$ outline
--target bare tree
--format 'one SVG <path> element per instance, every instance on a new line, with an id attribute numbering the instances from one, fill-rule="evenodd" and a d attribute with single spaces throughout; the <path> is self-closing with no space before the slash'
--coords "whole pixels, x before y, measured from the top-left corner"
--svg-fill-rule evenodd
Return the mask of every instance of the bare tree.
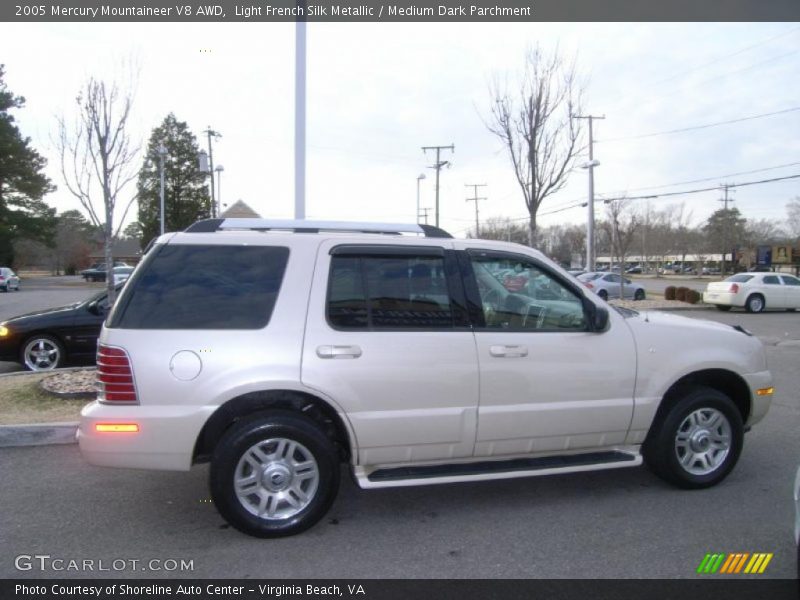
<path id="1" fill-rule="evenodd" d="M 616 254 L 620 267 L 620 299 L 624 299 L 625 267 L 625 257 L 633 242 L 640 223 L 639 218 L 633 208 L 629 199 L 622 197 L 607 201 L 607 209 L 608 221 L 612 230 L 612 247 L 616 250 L 612 254 Z"/>
<path id="2" fill-rule="evenodd" d="M 550 56 L 537 46 L 528 51 L 523 76 L 518 90 L 513 94 L 496 81 L 489 86 L 492 100 L 491 114 L 486 126 L 494 134 L 501 139 L 508 153 L 529 214 L 528 241 L 532 247 L 536 243 L 537 213 L 544 200 L 564 187 L 576 157 L 581 149 L 579 144 L 581 129 L 578 121 L 571 116 L 580 113 L 582 89 L 577 77 L 574 63 L 566 65 L 556 49 Z"/>
<path id="3" fill-rule="evenodd" d="M 102 228 L 106 269 L 106 279 L 109 302 L 114 300 L 113 264 L 112 245 L 118 234 L 128 210 L 135 199 L 135 193 L 123 203 L 124 208 L 118 227 L 114 229 L 115 211 L 125 188 L 139 174 L 134 166 L 140 147 L 131 137 L 129 129 L 133 95 L 133 84 L 128 92 L 121 91 L 116 83 L 109 83 L 90 78 L 76 99 L 78 109 L 74 124 L 70 127 L 63 117 L 59 118 L 59 133 L 57 141 L 61 162 L 61 172 L 67 188 L 79 201 L 93 225 Z"/>

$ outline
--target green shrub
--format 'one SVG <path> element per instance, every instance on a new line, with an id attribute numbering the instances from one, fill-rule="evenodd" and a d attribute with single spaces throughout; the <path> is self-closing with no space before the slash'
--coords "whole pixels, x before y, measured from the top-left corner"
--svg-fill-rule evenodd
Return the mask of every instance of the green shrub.
<path id="1" fill-rule="evenodd" d="M 665 300 L 675 300 L 676 294 L 676 287 L 674 286 L 667 286 L 664 293 Z"/>

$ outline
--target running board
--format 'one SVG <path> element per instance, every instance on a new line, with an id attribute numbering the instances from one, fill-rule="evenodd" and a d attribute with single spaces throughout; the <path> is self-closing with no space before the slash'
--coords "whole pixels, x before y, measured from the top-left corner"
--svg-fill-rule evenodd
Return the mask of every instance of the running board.
<path id="1" fill-rule="evenodd" d="M 369 488 L 392 487 L 424 485 L 517 478 L 534 476 L 580 472 L 638 466 L 642 464 L 642 456 L 636 452 L 606 451 L 588 453 L 529 458 L 523 458 L 417 466 L 408 466 L 389 468 L 381 468 L 367 473 L 364 467 L 355 467 L 353 473 L 360 487 L 365 489 Z"/>

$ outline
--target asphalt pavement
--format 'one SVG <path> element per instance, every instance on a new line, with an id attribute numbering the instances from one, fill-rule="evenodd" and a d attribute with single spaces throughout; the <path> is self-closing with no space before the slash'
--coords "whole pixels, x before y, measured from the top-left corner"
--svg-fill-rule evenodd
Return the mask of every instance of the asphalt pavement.
<path id="1" fill-rule="evenodd" d="M 343 471 L 342 489 L 329 515 L 309 532 L 287 539 L 259 540 L 243 535 L 226 525 L 208 498 L 206 465 L 185 473 L 105 469 L 84 464 L 75 445 L 0 449 L 0 506 L 4 506 L 0 537 L 0 577 L 71 577 L 456 578 L 692 578 L 706 553 L 762 552 L 775 554 L 763 577 L 796 577 L 792 483 L 800 458 L 800 404 L 796 390 L 800 388 L 800 315 L 793 313 L 721 313 L 705 310 L 680 313 L 744 326 L 764 340 L 777 389 L 771 411 L 746 437 L 744 452 L 735 470 L 722 484 L 707 490 L 685 491 L 672 488 L 642 467 L 590 473 L 477 483 L 361 491 Z M 121 570 L 91 571 L 16 570 L 17 556 L 45 555 L 66 560 L 120 561 Z M 180 570 L 180 561 L 191 562 L 191 570 Z"/>

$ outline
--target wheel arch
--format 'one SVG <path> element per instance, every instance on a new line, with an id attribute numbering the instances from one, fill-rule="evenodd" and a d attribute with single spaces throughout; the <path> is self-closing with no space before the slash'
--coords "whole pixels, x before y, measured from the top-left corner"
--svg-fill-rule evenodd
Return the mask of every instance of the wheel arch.
<path id="1" fill-rule="evenodd" d="M 259 413 L 267 413 L 272 409 L 288 410 L 307 417 L 317 422 L 323 431 L 332 441 L 337 448 L 342 462 L 348 461 L 354 449 L 352 436 L 348 427 L 339 413 L 332 405 L 315 395 L 295 390 L 264 390 L 242 394 L 227 401 L 218 407 L 205 423 L 196 440 L 192 459 L 193 463 L 208 461 L 217 443 L 228 429 L 241 419 Z"/>
<path id="2" fill-rule="evenodd" d="M 717 390 L 730 398 L 741 414 L 742 422 L 746 423 L 752 411 L 752 399 L 749 386 L 741 376 L 730 370 L 717 368 L 697 371 L 685 375 L 672 384 L 663 396 L 648 433 L 648 439 L 657 428 L 657 425 L 662 422 L 670 410 L 680 399 L 684 390 L 690 387 L 703 386 Z"/>

